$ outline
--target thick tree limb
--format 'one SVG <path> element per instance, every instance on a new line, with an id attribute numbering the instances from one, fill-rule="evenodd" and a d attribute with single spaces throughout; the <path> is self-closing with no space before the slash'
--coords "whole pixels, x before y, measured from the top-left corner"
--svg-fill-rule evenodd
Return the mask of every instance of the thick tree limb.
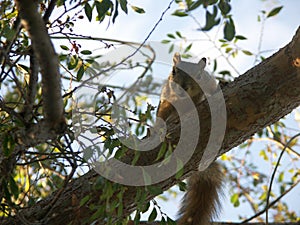
<path id="1" fill-rule="evenodd" d="M 277 223 L 279 222 L 275 222 L 273 223 L 269 223 L 269 225 L 299 225 L 299 222 L 281 222 Z M 241 223 L 231 222 L 214 222 L 210 224 L 214 225 L 241 225 Z M 160 225 L 160 222 L 143 222 L 138 225 Z M 260 222 L 257 222 L 253 223 L 243 223 L 243 225 L 264 225 L 267 223 Z"/>
<path id="2" fill-rule="evenodd" d="M 300 30 L 299 28 L 292 41 L 286 46 L 273 55 L 238 78 L 223 89 L 227 110 L 227 124 L 225 138 L 218 155 L 226 152 L 249 138 L 255 133 L 265 127 L 277 121 L 281 118 L 289 113 L 300 104 Z M 67 224 L 73 221 L 74 224 L 88 218 L 94 213 L 86 206 L 79 206 L 80 199 L 89 194 L 92 197 L 89 203 L 94 203 L 100 205 L 105 203 L 100 201 L 101 190 L 95 191 L 94 186 L 96 179 L 103 179 L 93 171 L 90 172 L 72 182 L 64 191 L 60 199 L 57 200 L 55 205 L 50 205 L 56 193 L 41 201 L 31 208 L 25 209 L 20 213 L 22 216 L 33 223 L 48 222 L 45 224 Z M 192 158 L 184 167 L 184 174 L 182 179 L 189 175 L 189 173 L 197 168 L 200 161 L 209 135 L 210 119 L 210 113 L 206 103 L 202 102 L 197 108 L 201 113 L 199 116 L 201 120 L 201 134 L 199 143 Z M 136 206 L 134 202 L 137 189 L 136 187 L 127 187 L 123 200 L 124 209 L 122 214 L 127 215 L 133 211 Z M 166 190 L 179 181 L 173 176 L 166 180 L 157 184 L 162 190 Z M 172 128 L 172 135 L 171 140 L 175 143 L 178 138 L 180 129 L 179 124 L 174 124 Z M 9 218 L 2 224 L 15 224 L 20 223 L 19 218 Z M 142 155 L 139 164 L 152 162 L 150 157 L 150 159 Z M 44 217 L 52 206 L 51 214 L 48 218 Z M 105 224 L 105 218 L 99 218 L 99 224 Z M 148 193 L 147 198 L 149 199 L 155 196 Z M 185 119 L 188 123 L 188 114 Z"/>
<path id="3" fill-rule="evenodd" d="M 37 10 L 38 2 L 33 0 L 24 1 L 20 0 L 16 0 L 17 9 L 21 18 L 21 22 L 24 27 L 28 32 L 30 36 L 32 43 L 34 54 L 36 54 L 41 69 L 42 77 L 42 82 L 44 114 L 46 121 L 55 129 L 60 123 L 64 123 L 64 117 L 63 113 L 64 111 L 61 90 L 61 82 L 60 78 L 58 58 L 54 50 L 54 48 L 51 42 L 45 26 L 45 23 L 40 15 Z"/>

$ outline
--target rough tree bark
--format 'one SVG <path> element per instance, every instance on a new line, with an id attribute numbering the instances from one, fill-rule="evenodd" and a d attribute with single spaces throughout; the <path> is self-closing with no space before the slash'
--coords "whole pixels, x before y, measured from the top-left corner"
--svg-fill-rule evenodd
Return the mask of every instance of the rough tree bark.
<path id="1" fill-rule="evenodd" d="M 227 114 L 227 124 L 225 137 L 221 148 L 219 151 L 218 156 L 228 151 L 248 139 L 255 133 L 265 127 L 277 121 L 281 118 L 289 113 L 300 104 L 300 29 L 299 27 L 292 41 L 276 53 L 248 71 L 224 87 L 223 92 L 226 104 Z M 33 224 L 67 224 L 71 222 L 77 224 L 88 218 L 94 213 L 85 206 L 79 207 L 80 199 L 89 194 L 92 196 L 91 203 L 103 204 L 100 200 L 101 190 L 93 191 L 93 185 L 96 179 L 103 179 L 95 171 L 91 171 L 70 183 L 64 190 L 59 190 L 30 208 L 22 210 L 18 216 L 9 218 L 2 224 L 21 224 L 20 217 L 29 221 Z M 198 145 L 191 160 L 184 167 L 184 175 L 179 179 L 183 179 L 189 175 L 191 171 L 197 168 L 202 156 L 209 133 L 210 125 L 210 113 L 206 103 L 202 102 L 197 108 L 202 114 L 198 116 L 201 121 L 201 134 Z M 134 199 L 137 191 L 137 187 L 127 187 L 123 202 L 124 208 L 123 212 L 125 216 L 134 211 L 135 207 Z M 157 184 L 162 190 L 166 190 L 179 181 L 173 176 L 166 180 Z M 180 131 L 179 125 L 175 123 L 171 123 L 172 133 L 171 141 L 175 143 L 178 139 Z M 139 163 L 142 164 L 151 162 L 151 158 L 142 155 Z M 27 140 L 26 143 L 32 146 L 39 144 L 39 139 L 34 140 Z M 99 224 L 105 224 L 104 218 L 99 218 Z M 155 197 L 149 193 L 147 195 L 148 199 Z M 189 123 L 187 114 L 185 121 Z"/>
<path id="2" fill-rule="evenodd" d="M 60 129 L 59 126 L 65 122 L 63 114 L 64 110 L 61 91 L 61 84 L 59 68 L 59 63 L 58 58 L 48 34 L 44 21 L 40 15 L 37 10 L 38 6 L 38 1 L 28 1 L 16 0 L 16 4 L 23 27 L 27 30 L 31 39 L 32 43 L 33 51 L 37 58 L 41 69 L 42 79 L 43 102 L 45 119 L 49 126 L 52 126 L 49 128 Z"/>

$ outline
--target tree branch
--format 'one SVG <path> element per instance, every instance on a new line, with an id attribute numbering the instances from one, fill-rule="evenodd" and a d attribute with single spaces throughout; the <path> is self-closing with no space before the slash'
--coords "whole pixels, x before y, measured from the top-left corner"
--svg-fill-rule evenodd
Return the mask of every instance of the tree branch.
<path id="1" fill-rule="evenodd" d="M 64 110 L 61 92 L 61 82 L 60 78 L 58 58 L 54 50 L 54 48 L 51 42 L 45 26 L 45 23 L 40 15 L 37 10 L 37 1 L 31 0 L 28 1 L 16 0 L 17 9 L 21 18 L 21 22 L 24 27 L 28 32 L 31 39 L 34 52 L 36 55 L 41 69 L 42 77 L 43 102 L 44 106 L 44 114 L 45 118 L 49 125 L 55 128 L 65 121 L 63 113 Z"/>
<path id="2" fill-rule="evenodd" d="M 26 94 L 24 107 L 23 112 L 24 110 L 24 120 L 28 123 L 30 122 L 33 116 L 32 117 L 32 112 L 36 95 L 37 89 L 38 76 L 39 68 L 37 60 L 35 55 L 31 48 L 30 53 L 30 75 L 27 92 Z"/>
<path id="3" fill-rule="evenodd" d="M 291 42 L 272 56 L 248 71 L 243 75 L 239 77 L 231 83 L 224 87 L 223 92 L 225 99 L 227 111 L 227 124 L 225 138 L 218 154 L 219 156 L 245 141 L 258 131 L 275 122 L 289 113 L 300 104 L 300 29 L 298 29 L 296 34 Z M 89 193 L 91 197 L 89 203 L 101 205 L 106 203 L 100 200 L 101 190 L 94 189 L 94 184 L 103 178 L 93 171 L 91 171 L 70 183 L 54 206 L 49 205 L 56 195 L 55 193 L 31 207 L 20 212 L 23 217 L 33 222 L 43 221 L 47 208 L 52 207 L 51 214 L 47 221 L 47 224 L 65 224 L 75 221 L 82 221 L 90 217 L 94 212 L 86 205 L 80 206 L 79 201 Z M 200 161 L 208 139 L 210 127 L 210 112 L 206 102 L 203 102 L 196 108 L 202 113 L 198 115 L 201 122 L 201 133 L 198 145 L 192 158 L 184 167 L 184 172 L 180 180 L 185 178 L 194 170 L 198 167 Z M 137 187 L 128 187 L 123 196 L 122 203 L 124 205 L 123 214 L 124 216 L 128 215 L 135 210 L 136 204 L 134 200 L 136 196 Z M 157 184 L 156 185 L 164 191 L 180 181 L 173 176 L 168 179 Z M 175 123 L 171 127 L 172 132 L 171 141 L 176 143 L 180 135 L 180 126 Z M 147 158 L 147 154 L 141 154 L 140 160 L 140 164 L 146 163 L 151 164 L 151 157 Z M 3 224 L 16 224 L 20 221 L 15 217 L 7 219 Z M 194 121 L 189 121 L 189 115 L 187 114 L 182 122 L 191 123 Z M 147 193 L 147 199 L 155 198 L 154 194 Z M 99 224 L 105 224 L 105 218 L 99 218 Z M 76 196 L 77 201 L 73 201 Z"/>

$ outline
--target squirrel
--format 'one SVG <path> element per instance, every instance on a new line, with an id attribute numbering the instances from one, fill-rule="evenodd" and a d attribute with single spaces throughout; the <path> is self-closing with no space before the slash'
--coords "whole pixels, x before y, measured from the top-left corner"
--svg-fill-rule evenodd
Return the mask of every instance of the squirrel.
<path id="1" fill-rule="evenodd" d="M 175 109 L 172 105 L 172 102 L 179 101 L 184 102 L 184 96 L 182 91 L 185 91 L 196 105 L 205 99 L 205 95 L 213 94 L 216 89 L 217 85 L 215 81 L 204 69 L 206 65 L 206 59 L 202 58 L 198 63 L 194 63 L 182 61 L 179 53 L 175 53 L 173 59 L 173 67 L 166 84 L 163 88 L 161 93 L 160 102 L 157 111 L 157 116 L 167 122 L 168 120 L 178 116 Z M 223 180 L 223 175 L 219 163 L 213 162 L 206 170 L 194 172 L 188 179 L 187 186 L 187 191 L 184 196 L 179 213 L 180 218 L 176 224 L 183 225 L 210 225 L 210 220 L 217 216 L 220 205 L 220 196 L 222 192 Z M 201 78 L 201 88 L 198 84 Z M 178 88 L 179 85 L 182 88 Z"/>

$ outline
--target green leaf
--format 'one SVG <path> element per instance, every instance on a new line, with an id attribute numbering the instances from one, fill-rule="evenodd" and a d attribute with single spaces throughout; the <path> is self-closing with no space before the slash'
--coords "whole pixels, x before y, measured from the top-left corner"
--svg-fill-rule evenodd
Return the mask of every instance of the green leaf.
<path id="1" fill-rule="evenodd" d="M 178 31 L 175 32 L 178 37 L 181 38 L 182 38 L 182 36 L 180 32 Z"/>
<path id="2" fill-rule="evenodd" d="M 218 5 L 218 6 L 220 10 L 223 15 L 226 15 L 230 12 L 231 8 L 231 7 L 227 0 L 221 0 Z"/>
<path id="3" fill-rule="evenodd" d="M 190 11 L 194 10 L 204 3 L 204 0 L 200 0 L 193 2 L 193 4 L 189 5 L 188 6 L 188 11 Z"/>
<path id="4" fill-rule="evenodd" d="M 167 224 L 170 225 L 176 225 L 177 223 L 173 220 L 171 218 L 167 217 Z"/>
<path id="5" fill-rule="evenodd" d="M 148 200 L 148 203 L 145 199 L 142 203 L 143 206 L 142 207 L 141 212 L 144 213 L 148 211 L 151 205 L 149 201 Z M 146 205 L 145 202 L 146 201 Z"/>
<path id="6" fill-rule="evenodd" d="M 114 158 L 119 159 L 123 156 L 124 156 L 125 152 L 125 148 L 119 148 L 116 152 L 114 156 Z"/>
<path id="7" fill-rule="evenodd" d="M 19 193 L 19 189 L 17 184 L 12 176 L 10 176 L 9 185 L 11 193 L 12 193 L 17 200 Z"/>
<path id="8" fill-rule="evenodd" d="M 262 194 L 261 195 L 259 198 L 260 200 L 265 201 L 267 197 L 267 192 L 265 192 Z M 272 196 L 272 193 L 271 194 Z"/>
<path id="9" fill-rule="evenodd" d="M 16 31 L 9 26 L 10 25 L 5 24 L 4 27 L 1 32 L 4 37 L 8 40 L 12 40 L 14 37 L 16 33 Z"/>
<path id="10" fill-rule="evenodd" d="M 92 64 L 96 61 L 93 59 L 86 59 L 85 61 L 90 64 Z"/>
<path id="11" fill-rule="evenodd" d="M 140 158 L 141 152 L 139 151 L 135 151 L 133 160 L 132 161 L 132 165 L 135 165 L 139 158 Z"/>
<path id="12" fill-rule="evenodd" d="M 164 157 L 166 152 L 167 148 L 166 149 L 167 146 L 165 142 L 163 142 L 158 153 L 157 157 L 156 157 L 155 161 L 157 161 Z"/>
<path id="13" fill-rule="evenodd" d="M 261 61 L 265 60 L 266 58 L 262 56 L 260 56 Z"/>
<path id="14" fill-rule="evenodd" d="M 232 47 L 229 47 L 225 49 L 225 52 L 228 53 L 232 51 Z"/>
<path id="15" fill-rule="evenodd" d="M 144 12 L 146 11 L 142 8 L 135 6 L 131 6 L 132 9 L 136 12 L 140 14 L 146 13 Z"/>
<path id="16" fill-rule="evenodd" d="M 118 0 L 118 1 L 120 4 L 122 10 L 127 14 L 128 12 L 127 4 L 127 0 Z"/>
<path id="17" fill-rule="evenodd" d="M 217 0 L 206 0 L 206 4 L 209 5 L 213 5 L 217 3 L 219 1 Z"/>
<path id="18" fill-rule="evenodd" d="M 177 10 L 173 13 L 172 14 L 173 16 L 184 17 L 188 16 L 189 15 L 185 12 L 181 10 Z"/>
<path id="19" fill-rule="evenodd" d="M 249 56 L 253 55 L 250 51 L 246 50 L 242 50 L 242 51 L 245 55 L 249 55 Z"/>
<path id="20" fill-rule="evenodd" d="M 280 6 L 280 7 L 275 8 L 270 11 L 267 15 L 267 18 L 272 17 L 276 15 L 280 12 L 283 7 L 284 6 Z"/>
<path id="21" fill-rule="evenodd" d="M 62 61 L 66 60 L 68 56 L 69 55 L 64 54 L 60 54 L 62 55 L 59 55 L 59 60 Z"/>
<path id="22" fill-rule="evenodd" d="M 15 145 L 15 143 L 12 136 L 9 135 L 5 135 L 3 139 L 2 144 L 4 156 L 8 157 L 9 156 L 10 156 L 14 149 Z"/>
<path id="23" fill-rule="evenodd" d="M 152 178 L 151 177 L 146 170 L 142 168 L 143 177 L 145 185 L 148 185 L 152 183 Z"/>
<path id="24" fill-rule="evenodd" d="M 93 147 L 87 147 L 87 149 L 86 147 L 84 151 L 83 158 L 86 160 L 88 160 L 92 158 L 94 154 L 94 152 L 92 148 Z"/>
<path id="25" fill-rule="evenodd" d="M 231 76 L 229 75 L 231 75 L 230 71 L 226 70 L 223 70 L 218 73 L 224 76 L 227 75 Z"/>
<path id="26" fill-rule="evenodd" d="M 192 43 L 190 44 L 185 48 L 184 53 L 187 53 L 189 50 L 190 52 L 191 46 L 192 48 Z"/>
<path id="27" fill-rule="evenodd" d="M 217 61 L 218 60 L 214 59 L 213 71 L 215 72 L 217 69 Z"/>
<path id="28" fill-rule="evenodd" d="M 165 218 L 163 217 L 162 216 L 160 223 L 162 225 L 167 225 L 166 222 Z"/>
<path id="29" fill-rule="evenodd" d="M 190 54 L 185 54 L 185 53 L 180 56 L 183 58 L 188 59 L 192 57 L 194 57 Z"/>
<path id="30" fill-rule="evenodd" d="M 229 41 L 230 41 L 234 38 L 235 34 L 235 26 L 233 21 L 231 18 L 227 21 L 226 22 L 224 28 L 224 38 Z"/>
<path id="31" fill-rule="evenodd" d="M 90 199 L 90 195 L 86 195 L 85 197 L 80 200 L 80 207 L 86 204 Z"/>
<path id="32" fill-rule="evenodd" d="M 186 6 L 189 7 L 193 4 L 193 0 L 185 0 Z"/>
<path id="33" fill-rule="evenodd" d="M 163 191 L 160 187 L 151 185 L 152 186 L 147 186 L 147 190 L 148 190 L 150 194 L 155 195 L 155 196 L 163 193 Z"/>
<path id="34" fill-rule="evenodd" d="M 56 3 L 57 7 L 59 7 L 63 5 L 64 5 L 66 0 L 58 0 Z"/>
<path id="35" fill-rule="evenodd" d="M 285 184 L 284 184 L 280 186 L 280 193 L 281 195 L 286 191 Z"/>
<path id="36" fill-rule="evenodd" d="M 89 50 L 82 50 L 80 53 L 84 55 L 89 55 L 93 53 Z"/>
<path id="37" fill-rule="evenodd" d="M 154 207 L 148 218 L 148 221 L 151 222 L 152 222 L 156 219 L 157 215 L 157 211 L 155 207 Z"/>
<path id="38" fill-rule="evenodd" d="M 118 1 L 116 1 L 116 5 L 114 14 L 112 20 L 113 23 L 115 23 L 115 19 L 117 18 L 118 14 Z"/>
<path id="39" fill-rule="evenodd" d="M 284 176 L 284 172 L 282 172 L 279 174 L 278 181 L 279 182 L 283 182 Z"/>
<path id="40" fill-rule="evenodd" d="M 64 50 L 70 50 L 67 46 L 63 45 L 60 45 L 60 48 Z"/>
<path id="41" fill-rule="evenodd" d="M 169 53 L 172 53 L 174 49 L 174 44 L 172 44 L 169 49 Z"/>
<path id="42" fill-rule="evenodd" d="M 220 18 L 217 19 L 217 17 L 218 11 L 216 6 L 214 6 L 213 11 L 213 13 L 210 13 L 207 9 L 206 14 L 206 23 L 204 27 L 203 26 L 202 31 L 208 31 L 220 23 Z"/>
<path id="43" fill-rule="evenodd" d="M 234 207 L 238 207 L 240 204 L 239 199 L 239 195 L 240 194 L 236 193 L 232 195 L 230 200 L 231 202 L 232 204 L 233 202 Z"/>
<path id="44" fill-rule="evenodd" d="M 184 166 L 181 160 L 179 159 L 177 159 L 177 165 L 176 172 L 177 170 L 175 177 L 177 179 L 178 179 L 182 176 L 184 171 L 183 166 Z"/>
<path id="45" fill-rule="evenodd" d="M 259 153 L 259 157 L 260 156 L 266 161 L 270 160 L 269 159 L 267 155 L 265 150 L 261 150 Z"/>
<path id="46" fill-rule="evenodd" d="M 187 184 L 184 182 L 182 181 L 178 183 L 178 184 L 180 191 L 186 191 L 187 189 Z"/>
<path id="47" fill-rule="evenodd" d="M 84 7 L 84 10 L 87 17 L 90 22 L 91 22 L 92 18 L 92 8 L 88 3 L 87 1 Z"/>
<path id="48" fill-rule="evenodd" d="M 82 65 L 79 69 L 77 73 L 77 76 L 76 77 L 77 81 L 80 81 L 84 73 L 84 66 Z"/>
<path id="49" fill-rule="evenodd" d="M 97 1 L 95 1 L 95 5 L 97 10 L 98 16 L 99 21 L 103 21 L 103 20 L 111 7 L 112 7 L 112 2 L 109 0 L 102 0 L 101 2 Z"/>
<path id="50" fill-rule="evenodd" d="M 90 220 L 93 221 L 100 217 L 104 214 L 105 207 L 98 207 L 97 211 L 90 217 Z"/>
<path id="51" fill-rule="evenodd" d="M 123 204 L 122 199 L 119 199 L 118 209 L 117 214 L 118 217 L 121 217 L 123 214 L 123 208 L 124 208 Z"/>
<path id="52" fill-rule="evenodd" d="M 76 68 L 76 67 L 78 64 L 78 59 L 76 55 L 72 55 L 69 60 L 68 65 L 68 69 L 71 70 L 75 68 Z"/>
<path id="53" fill-rule="evenodd" d="M 236 35 L 235 38 L 239 40 L 246 40 L 247 38 L 241 35 Z"/>
<path id="54" fill-rule="evenodd" d="M 172 42 L 169 40 L 162 40 L 161 43 L 166 44 Z"/>
<path id="55" fill-rule="evenodd" d="M 136 212 L 135 218 L 134 219 L 134 223 L 135 225 L 139 224 L 141 217 L 141 216 L 140 212 Z"/>
<path id="56" fill-rule="evenodd" d="M 174 35 L 170 33 L 167 34 L 167 35 L 169 38 L 176 39 L 175 35 Z"/>
<path id="57" fill-rule="evenodd" d="M 144 188 L 139 188 L 136 193 L 135 199 L 134 202 L 138 204 L 137 205 L 138 210 L 142 210 L 140 209 L 143 208 L 146 206 L 150 206 L 150 204 L 146 204 L 148 205 L 144 204 L 148 201 L 146 201 L 147 195 L 147 193 Z"/>

